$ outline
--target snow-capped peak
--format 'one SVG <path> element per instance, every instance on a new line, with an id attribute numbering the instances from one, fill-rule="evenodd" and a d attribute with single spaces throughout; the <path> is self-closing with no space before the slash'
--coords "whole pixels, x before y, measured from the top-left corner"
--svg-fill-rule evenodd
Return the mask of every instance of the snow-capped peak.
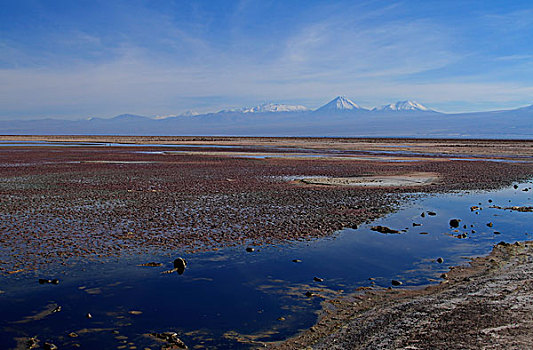
<path id="1" fill-rule="evenodd" d="M 273 112 L 302 112 L 310 110 L 307 107 L 300 105 L 274 104 L 275 103 L 264 103 L 264 104 L 253 107 L 248 108 L 244 108 L 240 111 L 243 113 L 252 113 Z"/>
<path id="2" fill-rule="evenodd" d="M 382 106 L 382 107 L 372 109 L 375 111 L 422 111 L 427 112 L 432 111 L 432 110 L 414 101 L 411 101 L 408 100 L 404 101 L 399 101 L 395 103 Z"/>
<path id="3" fill-rule="evenodd" d="M 343 96 L 339 96 L 337 97 L 321 107 L 316 110 L 318 111 L 343 111 L 364 110 L 361 107 L 352 101 Z"/>

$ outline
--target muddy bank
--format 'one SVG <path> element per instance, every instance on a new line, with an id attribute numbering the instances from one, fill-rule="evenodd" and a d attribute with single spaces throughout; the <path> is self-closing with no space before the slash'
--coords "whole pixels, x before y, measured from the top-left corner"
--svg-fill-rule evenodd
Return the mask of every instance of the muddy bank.
<path id="1" fill-rule="evenodd" d="M 157 147 L 136 148 L 118 147 L 71 148 L 67 147 L 6 147 L 0 153 L 0 271 L 5 273 L 35 270 L 51 265 L 67 264 L 79 258 L 99 260 L 123 255 L 184 249 L 191 252 L 230 246 L 259 245 L 323 237 L 345 227 L 353 227 L 377 218 L 392 211 L 411 196 L 412 189 L 395 186 L 373 187 L 298 185 L 281 179 L 294 176 L 339 178 L 373 176 L 400 176 L 411 173 L 432 173 L 438 175 L 439 181 L 418 186 L 416 191 L 427 192 L 496 188 L 533 175 L 533 163 L 514 163 L 443 161 L 427 160 L 403 163 L 390 163 L 378 161 L 349 161 L 321 159 L 246 159 L 198 155 L 139 153 L 143 151 L 159 151 Z"/>
<path id="2" fill-rule="evenodd" d="M 533 242 L 511 244 L 501 243 L 496 245 L 489 256 L 473 259 L 469 266 L 453 267 L 440 284 L 428 287 L 422 290 L 404 290 L 392 289 L 368 292 L 325 302 L 322 314 L 317 324 L 298 336 L 280 344 L 269 344 L 278 349 L 393 349 L 521 349 L 530 348 L 533 341 Z"/>

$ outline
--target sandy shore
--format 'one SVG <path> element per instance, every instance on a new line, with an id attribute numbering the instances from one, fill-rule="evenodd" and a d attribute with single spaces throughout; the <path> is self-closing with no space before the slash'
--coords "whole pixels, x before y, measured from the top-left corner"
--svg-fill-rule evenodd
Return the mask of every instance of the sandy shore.
<path id="1" fill-rule="evenodd" d="M 473 259 L 469 266 L 453 267 L 442 283 L 419 290 L 403 290 L 393 289 L 368 292 L 325 302 L 322 314 L 317 324 L 298 336 L 280 344 L 269 344 L 278 349 L 302 349 L 306 348 L 321 349 L 532 349 L 533 340 L 533 242 L 511 244 L 498 243 L 489 256 Z"/>

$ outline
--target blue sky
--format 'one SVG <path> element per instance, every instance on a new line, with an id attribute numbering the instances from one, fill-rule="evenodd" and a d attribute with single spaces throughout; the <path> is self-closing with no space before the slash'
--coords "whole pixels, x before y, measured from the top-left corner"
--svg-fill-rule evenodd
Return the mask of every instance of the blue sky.
<path id="1" fill-rule="evenodd" d="M 438 110 L 449 112 L 513 108 L 533 103 L 533 1 L 267 1 L 138 1 L 134 0 L 120 1 L 60 1 L 0 0 L 0 119 L 48 117 L 77 118 L 110 117 L 124 112 L 150 116 L 178 114 L 188 110 L 203 112 L 270 102 L 301 104 L 318 107 L 337 95 L 345 95 L 361 105 L 371 107 L 410 98 Z"/>

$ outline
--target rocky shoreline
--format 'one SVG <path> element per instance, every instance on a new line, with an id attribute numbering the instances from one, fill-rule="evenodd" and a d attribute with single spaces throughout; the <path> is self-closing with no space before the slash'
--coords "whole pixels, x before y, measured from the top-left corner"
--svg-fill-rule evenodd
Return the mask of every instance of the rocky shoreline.
<path id="1" fill-rule="evenodd" d="M 416 290 L 394 289 L 370 291 L 324 302 L 322 312 L 318 322 L 308 330 L 282 343 L 268 345 L 273 348 L 280 349 L 470 349 L 529 349 L 533 343 L 533 241 L 515 244 L 499 243 L 488 256 L 473 259 L 468 266 L 452 267 L 440 284 Z"/>

